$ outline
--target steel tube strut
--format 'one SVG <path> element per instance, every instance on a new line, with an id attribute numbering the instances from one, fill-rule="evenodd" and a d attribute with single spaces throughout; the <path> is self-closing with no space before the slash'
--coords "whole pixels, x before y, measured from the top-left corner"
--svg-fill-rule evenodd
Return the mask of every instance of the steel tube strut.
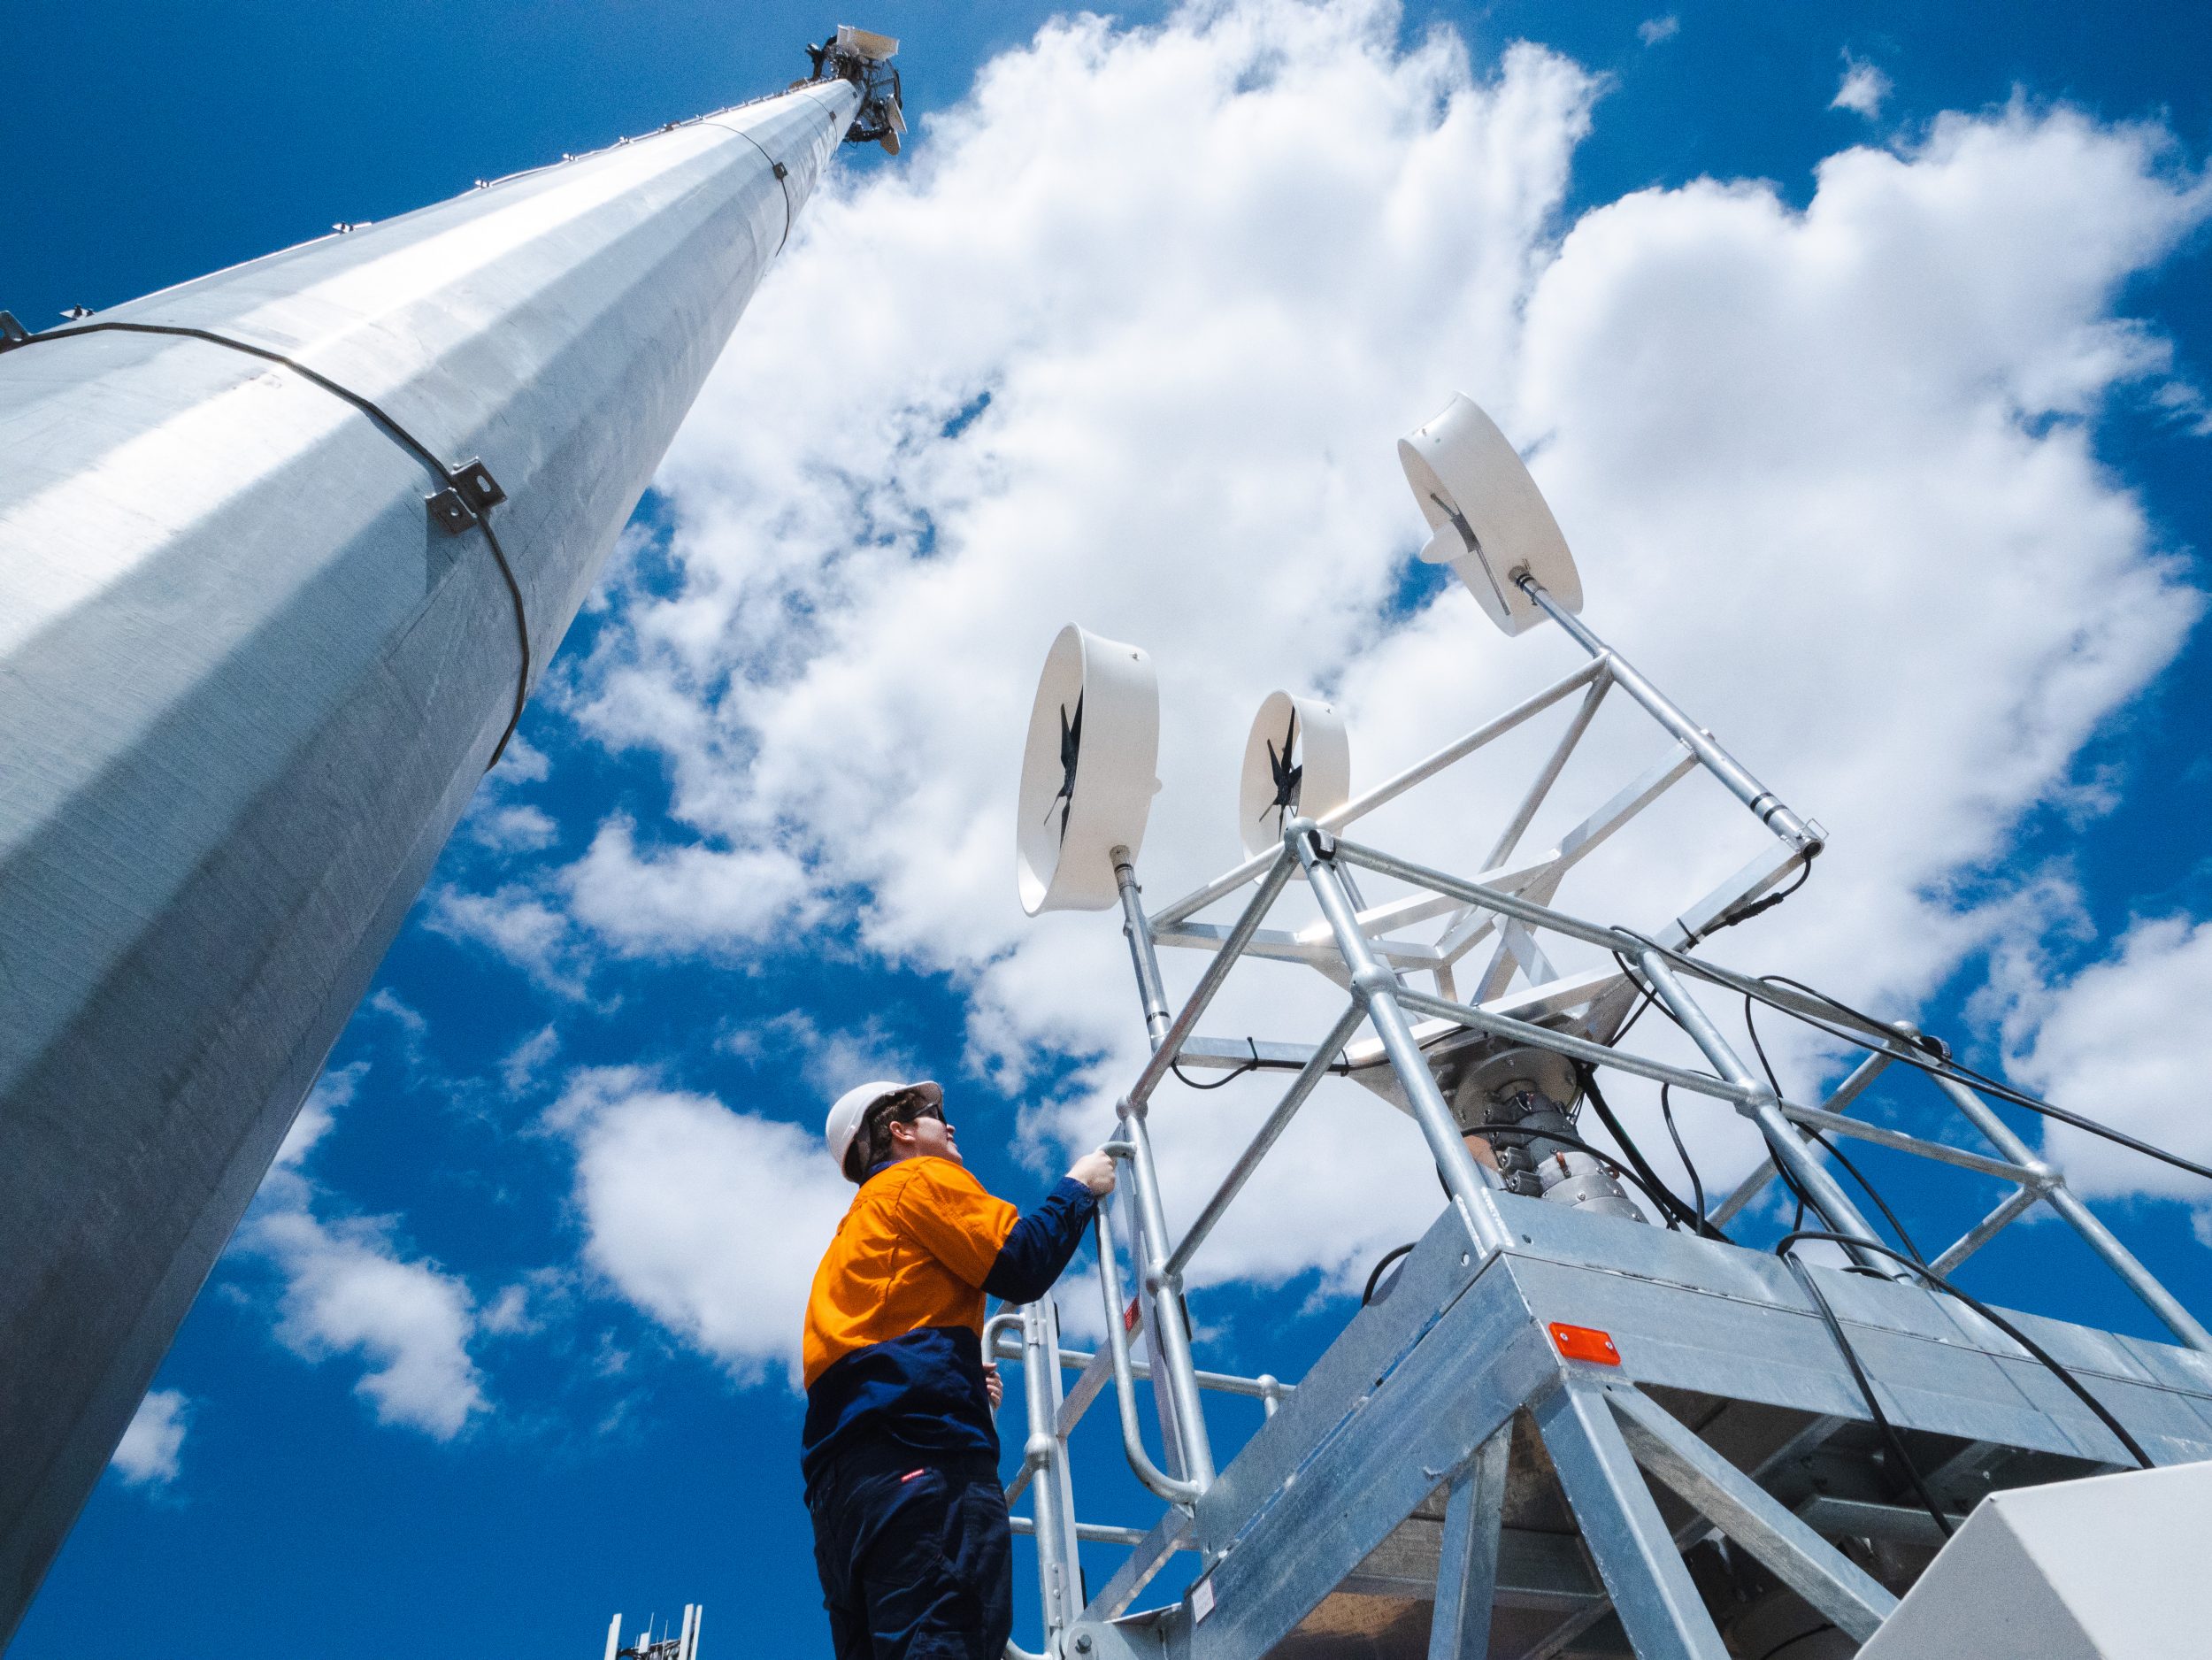
<path id="1" fill-rule="evenodd" d="M 1141 1107 L 1167 1075 L 1181 1041 L 1188 1036 L 1267 915 L 1296 866 L 1286 849 L 1277 854 L 1272 865 L 1204 971 L 1182 1010 L 1154 1041 L 1155 1053 L 1129 1093 L 1129 1101 Z M 1133 956 L 1139 957 L 1141 990 L 1146 972 L 1141 960 L 1152 955 L 1150 931 L 1144 920 L 1133 876 L 1120 884 L 1125 916 L 1136 918 L 1132 939 Z M 1152 986 L 1158 986 L 1156 958 L 1148 968 Z M 1147 990 L 1148 1028 L 1150 1024 L 1150 991 Z"/>
<path id="2" fill-rule="evenodd" d="M 1132 1249 L 1147 1311 L 1148 1341 L 1156 1347 L 1162 1376 L 1154 1379 L 1155 1403 L 1181 1477 L 1195 1482 L 1202 1492 L 1214 1479 L 1215 1468 L 1199 1393 L 1179 1277 L 1164 1261 L 1171 1246 L 1147 1120 L 1148 1097 L 1285 885 L 1293 866 L 1287 852 L 1279 854 L 1276 867 L 1254 895 L 1217 957 L 1210 964 L 1179 1016 L 1165 1020 L 1166 995 L 1133 867 L 1125 849 L 1115 849 L 1115 865 L 1127 938 L 1154 1052 L 1145 1071 L 1118 1108 L 1132 1181 Z"/>
<path id="3" fill-rule="evenodd" d="M 1636 1655 L 1642 1660 L 1727 1660 L 1726 1649 L 1651 1496 L 1612 1413 L 1599 1391 L 1571 1381 L 1558 1388 L 1534 1410 L 1535 1420 L 1580 1529 Z"/>
<path id="4" fill-rule="evenodd" d="M 1053 1310 L 1048 1302 L 1023 1305 L 1019 1318 L 1024 1346 L 1023 1372 L 1028 1427 L 1024 1449 L 1024 1464 L 1037 1472 L 1033 1506 L 1047 1654 L 1057 1653 L 1058 1639 L 1081 1611 L 1082 1599 L 1073 1536 L 1075 1512 L 1067 1449 L 1055 1433 L 1058 1371 Z"/>
<path id="5" fill-rule="evenodd" d="M 1322 1079 L 1326 1076 L 1343 1046 L 1367 1015 L 1365 1008 L 1356 998 L 1338 1019 L 1327 1036 L 1231 1168 L 1215 1194 L 1164 1264 L 1163 1273 L 1177 1278 Z"/>
<path id="6" fill-rule="evenodd" d="M 1102 1294 L 1105 1305 L 1107 1347 L 1112 1360 L 1118 1406 L 1125 1455 L 1140 1480 L 1156 1495 L 1176 1504 L 1190 1504 L 1204 1491 L 1196 1482 L 1172 1478 L 1156 1467 L 1143 1444 L 1135 1397 L 1135 1383 L 1130 1357 L 1118 1262 L 1110 1229 L 1102 1210 L 1094 1220 Z"/>
<path id="7" fill-rule="evenodd" d="M 1985 1102 L 1966 1086 L 1945 1076 L 1932 1074 L 1938 1087 L 2002 1154 L 2043 1176 L 2042 1195 L 2184 1344 L 2200 1352 L 2212 1353 L 2212 1335 L 2057 1177 L 2057 1172 L 2041 1160 Z"/>
<path id="8" fill-rule="evenodd" d="M 1761 1162 L 1713 1211 L 1709 1219 L 1715 1226 L 1723 1226 L 1750 1204 L 1777 1175 L 1777 1167 L 1770 1155 Z M 1822 1104 L 1829 1112 L 1840 1113 L 1886 1069 L 1892 1057 L 1884 1052 L 1867 1056 Z"/>
<path id="9" fill-rule="evenodd" d="M 1489 1436 L 1450 1481 L 1441 1540 L 1427 1660 L 1487 1660 L 1496 1584 L 1502 1510 L 1506 1497 L 1512 1432 L 1509 1423 Z"/>
<path id="10" fill-rule="evenodd" d="M 1151 930 L 1142 908 L 1141 889 L 1126 847 L 1117 847 L 1111 850 L 1124 917 L 1124 933 L 1131 955 L 1150 1044 L 1156 1052 L 1163 1047 L 1171 1019 Z"/>
<path id="11" fill-rule="evenodd" d="M 1532 576 L 1525 572 L 1513 579 L 1518 587 L 1594 657 L 1606 663 L 1615 680 L 1666 729 L 1694 751 L 1702 764 L 1782 841 L 1801 852 L 1817 853 L 1824 838 L 1730 755 L 1705 729 L 1697 726 L 1667 696 L 1549 595 Z"/>
<path id="12" fill-rule="evenodd" d="M 1816 1159 L 1780 1108 L 1772 1088 L 1753 1076 L 1702 1010 L 1687 994 L 1662 955 L 1647 948 L 1639 954 L 1639 964 L 1660 1003 L 1678 1021 L 1719 1073 L 1747 1092 L 1738 1109 L 1761 1128 L 1774 1158 L 1795 1182 L 1813 1209 L 1828 1220 L 1832 1230 L 1866 1243 L 1880 1245 L 1881 1241 L 1823 1163 Z M 1860 1252 L 1847 1245 L 1854 1259 L 1888 1276 L 1892 1270 L 1878 1253 Z"/>
<path id="13" fill-rule="evenodd" d="M 1934 1258 L 1928 1265 L 1936 1272 L 1947 1276 L 1989 1242 L 2008 1226 L 2033 1207 L 2042 1195 L 2038 1187 L 2031 1186 L 2016 1187 L 1977 1224 Z"/>
<path id="14" fill-rule="evenodd" d="M 1377 958 L 1357 921 L 1357 911 L 1333 863 L 1317 850 L 1321 833 L 1312 819 L 1298 818 L 1285 828 L 1286 847 L 1294 850 L 1349 971 L 1354 994 L 1363 1003 L 1442 1175 L 1452 1203 L 1476 1246 L 1486 1256 L 1503 1250 L 1511 1236 L 1490 1194 L 1497 1179 L 1477 1164 L 1467 1149 L 1400 1005 L 1398 977 Z"/>
<path id="15" fill-rule="evenodd" d="M 1185 1317 L 1180 1279 L 1164 1267 L 1168 1232 L 1143 1106 L 1125 1101 L 1119 1107 L 1133 1189 L 1134 1244 L 1141 1258 L 1136 1265 L 1143 1278 L 1150 1335 L 1156 1342 L 1182 1457 L 1183 1474 L 1202 1491 L 1214 1480 L 1215 1469 L 1195 1378 L 1195 1364 Z M 1156 1375 L 1153 1387 L 1157 1394 L 1162 1380 Z"/>
<path id="16" fill-rule="evenodd" d="M 1594 662 L 1578 670 L 1483 726 L 1360 795 L 1323 815 L 1317 823 L 1331 831 L 1376 810 L 1554 704 L 1571 692 L 1602 677 L 1606 665 Z M 1163 929 L 1173 926 L 1238 888 L 1266 869 L 1274 854 L 1263 851 L 1169 905 L 1156 920 Z"/>
<path id="17" fill-rule="evenodd" d="M 1618 1417 L 1625 1442 L 1636 1460 L 1839 1628 L 1859 1642 L 1867 1642 L 1897 1605 L 1897 1598 L 1653 1400 L 1631 1386 L 1609 1386 L 1603 1398 Z"/>

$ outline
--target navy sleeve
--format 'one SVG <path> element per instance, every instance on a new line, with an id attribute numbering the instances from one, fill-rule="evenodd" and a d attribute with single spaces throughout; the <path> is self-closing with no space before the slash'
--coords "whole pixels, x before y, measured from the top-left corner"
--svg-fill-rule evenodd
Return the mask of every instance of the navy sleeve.
<path id="1" fill-rule="evenodd" d="M 1012 1304 L 1034 1302 L 1048 1291 L 1065 1268 L 1095 1210 L 1096 1199 L 1083 1183 L 1064 1176 L 1037 1206 L 1017 1220 L 983 1281 L 983 1291 Z"/>

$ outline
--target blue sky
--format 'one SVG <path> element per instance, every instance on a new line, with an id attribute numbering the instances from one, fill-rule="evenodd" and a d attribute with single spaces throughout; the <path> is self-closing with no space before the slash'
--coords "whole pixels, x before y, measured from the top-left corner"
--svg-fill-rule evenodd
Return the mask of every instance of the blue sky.
<path id="1" fill-rule="evenodd" d="M 1806 973 L 2160 1139 L 2203 1133 L 2169 1076 L 2101 1032 L 2170 1037 L 2185 1065 L 2212 890 L 2203 733 L 2212 680 L 2193 623 L 2212 503 L 2195 388 L 2212 377 L 2212 315 L 2197 182 L 2212 121 L 2200 8 L 1500 5 L 1412 9 L 1334 33 L 1256 5 L 1243 33 L 1187 19 L 1147 45 L 1159 12 L 1057 38 L 1009 69 L 1052 13 L 894 4 L 856 20 L 898 34 L 916 134 L 909 156 L 844 157 L 334 1056 L 311 1137 L 219 1267 L 156 1382 L 178 1399 L 174 1472 L 110 1472 L 14 1644 L 15 1655 L 216 1655 L 243 1641 L 358 1656 L 430 1640 L 495 1652 L 593 1653 L 617 1610 L 633 1630 L 703 1602 L 711 1652 L 810 1653 L 821 1644 L 787 1381 L 788 1266 L 737 1249 L 710 1284 L 667 1266 L 683 1241 L 745 1233 L 731 1192 L 667 1187 L 665 1231 L 625 1232 L 611 1197 L 680 1175 L 686 1149 L 765 1171 L 803 1157 L 826 1092 L 856 1068 L 911 1066 L 952 1084 L 964 1149 L 999 1190 L 1025 1197 L 1097 1125 L 1097 1097 L 1141 1037 L 1101 918 L 1023 930 L 1001 853 L 1009 720 L 1061 614 L 1157 646 L 1173 710 L 1234 713 L 1279 680 L 1322 683 L 1379 735 L 1361 755 L 1418 748 L 1562 669 L 1563 642 L 1532 636 L 1508 653 L 1463 603 L 1410 577 L 1410 506 L 1374 482 L 1392 443 L 1455 386 L 1555 435 L 1540 474 L 1586 554 L 1594 619 L 1839 836 L 1804 899 L 1715 949 L 1732 962 Z M 50 10 L 4 73 L 0 149 L 35 165 L 0 212 L 0 304 L 37 326 L 772 88 L 828 16 L 797 8 L 639 4 Z M 1402 1164 L 1332 1184 L 1317 1243 L 1256 1220 L 1197 1297 L 1210 1364 L 1296 1377 L 1341 1319 L 1379 1247 L 1425 1217 L 1374 1210 Z M 1129 338 L 1172 334 L 1175 354 L 1138 365 L 1148 387 L 1185 388 L 1181 452 L 1244 424 L 1204 480 L 1155 470 L 1163 510 L 1250 580 L 1253 600 L 1216 638 L 1179 631 L 1182 566 L 1099 586 L 1132 541 L 1085 542 L 1137 491 L 1112 470 L 1135 401 L 1084 354 L 1102 295 L 1151 290 Z M 1738 259 L 1806 282 L 1769 340 L 1840 341 L 1906 366 L 1879 391 L 1936 434 L 1998 406 L 2001 454 L 1794 465 L 1701 402 L 1801 378 L 1806 432 L 1862 426 L 1852 365 L 1733 359 L 1710 275 Z M 948 629 L 887 695 L 872 596 L 987 619 L 1021 562 L 986 560 L 1002 508 L 1073 550 L 1033 554 L 1056 586 L 1010 622 L 1002 657 Z M 2152 1330 L 2072 1241 L 2045 1226 L 2008 1238 L 1966 1276 L 1997 1301 L 2147 1333 Z M 2125 1235 L 2201 1311 L 2206 1254 L 2186 1193 L 2099 1163 L 2093 1190 Z M 1222 862 L 1176 794 L 1240 725 L 1163 758 L 1162 887 Z M 860 412 L 833 425 L 801 377 L 800 330 L 850 319 L 864 345 L 848 369 Z M 1386 257 L 1340 247 L 1300 216 L 1412 179 Z M 1917 1233 L 1964 1226 L 1987 1193 L 1863 1160 Z M 1171 48 L 1247 56 L 1182 149 L 1146 150 L 1192 81 Z M 1102 1520 L 1148 1518 L 1107 1446 L 1081 1464 L 1083 1510 Z M 1474 134 L 1422 147 L 1417 93 L 1463 96 Z M 395 1289 L 373 1319 L 328 1297 L 347 1272 Z M 1051 450 L 1042 381 L 1095 441 Z M 1993 198 L 1987 257 L 1942 232 Z M 1278 508 L 1253 493 L 1281 475 L 1339 479 Z M 1715 1171 L 1742 1167 L 1730 1126 L 1692 1138 Z M 1990 327 L 1990 356 L 1950 365 L 1944 343 Z M 1922 1096 L 1885 1093 L 1877 1110 L 1928 1127 Z M 1442 687 L 1436 725 L 1408 714 L 1406 688 Z M 1690 609 L 1669 596 L 1710 576 L 1722 597 Z"/>

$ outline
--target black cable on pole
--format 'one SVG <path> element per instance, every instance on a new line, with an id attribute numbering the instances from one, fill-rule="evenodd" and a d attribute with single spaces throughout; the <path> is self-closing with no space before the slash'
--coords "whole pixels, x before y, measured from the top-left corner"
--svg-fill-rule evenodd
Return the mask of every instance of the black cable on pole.
<path id="1" fill-rule="evenodd" d="M 1648 1190 L 1663 1197 L 1662 1205 L 1671 1229 L 1678 1220 L 1705 1237 L 1729 1242 L 1725 1234 L 1708 1222 L 1662 1181 L 1644 1154 L 1610 1107 L 1596 1082 L 1594 1068 L 1587 1063 L 1577 1062 L 1575 1066 L 1594 1110 L 1649 1185 Z"/>
<path id="2" fill-rule="evenodd" d="M 1663 1123 L 1693 1187 L 1693 1199 L 1701 1231 L 1707 1211 L 1705 1193 L 1701 1176 L 1688 1153 L 1673 1116 L 1671 1102 L 1671 1083 L 1662 1082 L 1660 1093 L 1660 1103 Z"/>
<path id="3" fill-rule="evenodd" d="M 1962 1302 L 2021 1346 L 2029 1355 L 2047 1368 L 2105 1425 L 2143 1469 L 2155 1468 L 2154 1461 L 2118 1419 L 2060 1362 L 2002 1316 L 1926 1264 L 1912 1261 L 1888 1248 L 1822 1230 L 1793 1231 L 1776 1245 L 1776 1253 L 1794 1263 L 1788 1251 L 1799 1240 L 1814 1239 L 1875 1250 L 1896 1261 L 1933 1287 Z"/>
<path id="4" fill-rule="evenodd" d="M 1886 1054 L 1930 1075 L 1948 1078 L 2015 1105 L 2102 1138 L 2212 1181 L 2212 1168 L 2016 1089 L 1952 1057 L 1943 1045 L 1929 1036 L 1909 1041 L 1892 1026 L 1830 995 L 1786 976 L 1770 974 L 1757 977 L 1760 983 L 1787 987 L 1824 1003 L 1866 1028 L 1863 1033 L 1826 1022 L 1769 995 L 1758 997 L 1771 1008 L 1827 1034 L 1870 1051 Z M 1626 927 L 1612 924 L 1610 933 L 1654 951 L 1700 978 L 1710 980 L 1715 972 L 1709 965 Z M 1899 1044 L 1907 1043 L 1932 1058 L 1900 1052 Z M 1729 981 L 1716 981 L 1740 992 L 1745 988 Z M 1617 963 L 1626 965 L 1617 949 L 1612 952 Z"/>
<path id="5" fill-rule="evenodd" d="M 1655 992 L 1651 987 L 1644 986 L 1640 1000 L 1609 1041 L 1616 1046 L 1624 1038 L 1655 1000 Z M 1622 959 L 1616 953 L 1616 960 L 1618 964 Z M 1633 983 L 1636 977 L 1630 976 Z"/>
<path id="6" fill-rule="evenodd" d="M 78 335 L 110 332 L 183 338 L 211 344 L 280 366 L 352 406 L 424 465 L 459 500 L 467 501 L 472 494 L 462 476 L 374 402 L 283 353 L 211 331 L 189 327 L 113 320 L 81 323 L 0 342 L 0 352 Z M 511 713 L 486 767 L 495 765 L 517 728 L 526 703 L 532 669 L 532 651 L 524 599 L 518 580 L 483 508 L 470 508 L 475 526 L 481 529 L 511 597 L 521 661 Z M 464 464 L 464 471 L 482 472 L 480 464 Z M 503 492 L 495 492 L 492 500 L 504 500 Z"/>
<path id="7" fill-rule="evenodd" d="M 1777 907 L 1804 887 L 1809 877 L 1821 844 L 1816 844 L 1805 855 L 1797 877 L 1789 886 L 1737 909 L 1705 930 L 1698 938 L 1706 939 L 1723 930 L 1749 920 Z"/>
<path id="8" fill-rule="evenodd" d="M 1399 1246 L 1386 1253 L 1378 1262 L 1369 1276 L 1361 1297 L 1362 1307 L 1371 1305 L 1383 1274 L 1390 1265 L 1415 1249 L 1418 1241 Z"/>
<path id="9" fill-rule="evenodd" d="M 1949 1519 L 1929 1490 L 1900 1433 L 1883 1410 L 1870 1379 L 1831 1305 L 1804 1264 L 1787 1250 L 1787 1244 L 1810 1234 L 1793 1233 L 1776 1250 L 1808 1295 L 1839 1351 L 1874 1421 L 1890 1446 L 1912 1487 L 1941 1533 L 1947 1540 L 1955 1532 Z M 1840 1235 L 1818 1235 L 1841 1240 Z"/>
<path id="10" fill-rule="evenodd" d="M 1251 1052 L 1251 1059 L 1239 1064 L 1223 1077 L 1210 1083 L 1198 1083 L 1182 1072 L 1179 1060 L 1171 1062 L 1170 1070 L 1178 1080 L 1192 1089 L 1202 1091 L 1210 1091 L 1223 1087 L 1248 1073 L 1260 1070 L 1263 1064 L 1257 1055 L 1256 1041 L 1248 1036 L 1247 1041 Z"/>
<path id="11" fill-rule="evenodd" d="M 1836 1159 L 1878 1208 L 1916 1264 L 1925 1259 L 1899 1217 L 1883 1196 L 1854 1162 L 1822 1132 L 1810 1126 L 1800 1126 L 1810 1138 Z M 1747 992 L 1745 996 L 1745 1019 L 1747 1032 L 1763 1070 L 1778 1099 L 1784 1095 L 1776 1072 L 1764 1049 L 1754 1018 L 1754 1000 Z"/>
<path id="12" fill-rule="evenodd" d="M 1875 1204 L 1905 1248 L 1907 1253 L 1914 1263 L 1922 1263 L 1925 1260 L 1908 1230 L 1878 1190 L 1836 1144 L 1819 1130 L 1803 1126 L 1809 1136 L 1839 1163 Z"/>
<path id="13" fill-rule="evenodd" d="M 2008 1103 L 2116 1143 L 2211 1181 L 2212 1168 L 2017 1090 L 1947 1056 L 1934 1039 L 1923 1039 L 1916 1046 L 1933 1057 L 1928 1060 L 1897 1052 L 1889 1046 L 1904 1039 L 1891 1028 L 1824 992 L 1782 975 L 1763 975 L 1761 981 L 1787 987 L 1815 998 L 1883 1034 L 1887 1041 L 1871 1041 L 1856 1032 L 1820 1020 L 1773 998 L 1761 999 L 1778 1011 L 1827 1034 L 1874 1052 L 1884 1052 L 1933 1077 L 1947 1076 Z"/>

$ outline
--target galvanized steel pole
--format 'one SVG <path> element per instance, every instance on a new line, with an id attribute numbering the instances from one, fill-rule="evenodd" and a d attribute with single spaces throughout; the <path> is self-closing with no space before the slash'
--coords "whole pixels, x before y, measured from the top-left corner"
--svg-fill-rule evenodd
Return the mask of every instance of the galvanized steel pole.
<path id="1" fill-rule="evenodd" d="M 1506 1249 L 1512 1237 L 1491 1195 L 1497 1177 L 1473 1160 L 1430 1071 L 1398 1000 L 1399 977 L 1376 957 L 1357 922 L 1357 910 L 1345 890 L 1335 865 L 1317 846 L 1324 834 L 1311 819 L 1295 819 L 1285 828 L 1285 841 L 1304 867 L 1316 900 L 1332 930 L 1349 977 L 1354 995 L 1364 1007 L 1437 1164 L 1454 1207 L 1475 1245 L 1486 1257 Z"/>
<path id="2" fill-rule="evenodd" d="M 1594 657 L 1605 664 L 1611 676 L 1668 731 L 1691 749 L 1704 765 L 1790 848 L 1811 857 L 1823 846 L 1824 836 L 1758 780 L 1703 728 L 1696 725 L 1674 702 L 1591 631 L 1575 614 L 1556 602 L 1533 577 L 1524 572 L 1514 579 L 1516 585 Z"/>
<path id="3" fill-rule="evenodd" d="M 42 335 L 0 330 L 0 967 L 9 1003 L 0 1043 L 0 1642 L 14 1627 L 529 688 L 561 639 L 710 369 L 864 102 L 856 83 L 833 78 L 207 276 Z"/>
<path id="4" fill-rule="evenodd" d="M 1690 998 L 1663 955 L 1647 949 L 1639 953 L 1638 963 L 1658 1001 L 1677 1020 L 1722 1076 L 1748 1093 L 1738 1109 L 1762 1130 L 1772 1157 L 1832 1230 L 1860 1241 L 1879 1245 L 1879 1237 L 1828 1171 L 1807 1149 L 1797 1130 L 1783 1114 L 1772 1089 L 1750 1073 L 1703 1010 Z M 1886 1273 L 1889 1270 L 1878 1257 L 1847 1245 L 1843 1248 L 1859 1264 Z"/>

